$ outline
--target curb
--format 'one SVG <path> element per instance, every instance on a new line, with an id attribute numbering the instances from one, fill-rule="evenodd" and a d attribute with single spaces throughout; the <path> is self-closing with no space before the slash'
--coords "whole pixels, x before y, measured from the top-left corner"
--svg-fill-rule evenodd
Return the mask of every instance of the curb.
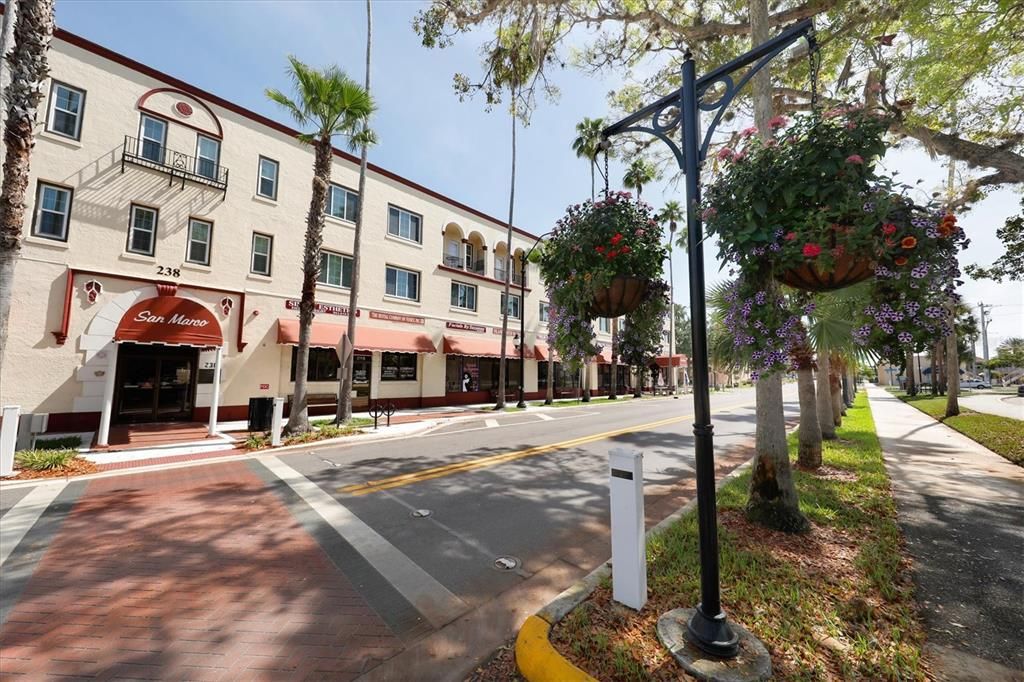
<path id="1" fill-rule="evenodd" d="M 603 580 L 611 576 L 612 568 L 609 560 L 561 593 L 553 600 L 526 619 L 515 640 L 515 661 L 520 674 L 529 682 L 597 682 L 599 681 L 577 667 L 554 648 L 549 638 L 551 628 L 589 597 Z M 684 505 L 648 530 L 644 535 L 647 541 L 693 511 L 696 506 L 696 496 Z M 728 482 L 741 475 L 752 466 L 754 455 L 720 479 L 716 484 L 716 491 Z"/>

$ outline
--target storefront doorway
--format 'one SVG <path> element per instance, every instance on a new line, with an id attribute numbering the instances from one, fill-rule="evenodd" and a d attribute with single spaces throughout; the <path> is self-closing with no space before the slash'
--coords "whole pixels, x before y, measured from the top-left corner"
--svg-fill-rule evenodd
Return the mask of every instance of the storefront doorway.
<path id="1" fill-rule="evenodd" d="M 114 422 L 119 423 L 138 423 L 162 421 L 189 421 L 193 419 L 198 349 L 190 347 L 149 344 L 122 343 L 118 349 L 117 368 L 114 402 Z"/>

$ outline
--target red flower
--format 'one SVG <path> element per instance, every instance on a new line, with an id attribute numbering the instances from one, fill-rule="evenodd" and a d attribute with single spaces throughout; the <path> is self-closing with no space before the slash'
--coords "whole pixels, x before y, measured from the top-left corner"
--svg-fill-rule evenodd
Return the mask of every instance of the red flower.
<path id="1" fill-rule="evenodd" d="M 917 242 L 916 238 L 912 236 L 907 236 L 901 240 L 900 244 L 903 248 L 908 250 L 912 249 L 916 246 Z"/>
<path id="2" fill-rule="evenodd" d="M 610 242 L 612 245 L 616 245 L 623 239 L 623 235 L 621 233 L 617 233 L 611 238 Z"/>
<path id="3" fill-rule="evenodd" d="M 886 223 L 882 227 L 883 234 L 887 235 L 891 235 L 897 231 L 897 225 L 890 223 Z"/>
<path id="4" fill-rule="evenodd" d="M 794 240 L 797 236 L 796 232 L 791 231 L 784 236 L 785 240 L 790 241 Z"/>
<path id="5" fill-rule="evenodd" d="M 596 246 L 595 249 L 598 253 L 602 253 L 605 251 L 605 247 L 603 246 Z"/>
<path id="6" fill-rule="evenodd" d="M 896 260 L 894 261 L 897 266 L 901 266 L 905 265 L 908 261 L 907 257 L 900 256 L 894 259 Z"/>
<path id="7" fill-rule="evenodd" d="M 864 163 L 864 159 L 860 155 L 854 154 L 847 157 L 846 162 L 853 164 L 860 165 Z"/>
<path id="8" fill-rule="evenodd" d="M 822 250 L 820 246 L 815 243 L 806 243 L 803 247 L 802 252 L 805 257 L 815 257 L 819 255 Z"/>
<path id="9" fill-rule="evenodd" d="M 632 249 L 627 245 L 621 246 L 620 253 L 625 254 L 629 253 Z"/>

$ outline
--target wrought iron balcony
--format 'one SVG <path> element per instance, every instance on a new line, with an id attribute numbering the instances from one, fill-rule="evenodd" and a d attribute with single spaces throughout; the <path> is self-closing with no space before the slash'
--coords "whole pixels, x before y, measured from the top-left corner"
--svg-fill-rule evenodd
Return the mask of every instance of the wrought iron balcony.
<path id="1" fill-rule="evenodd" d="M 169 186 L 180 178 L 183 190 L 187 181 L 207 185 L 226 192 L 228 183 L 228 169 L 207 159 L 191 156 L 160 145 L 153 141 L 125 136 L 122 153 L 121 169 L 123 174 L 126 162 L 163 172 L 169 175 Z"/>
<path id="2" fill-rule="evenodd" d="M 514 272 L 511 275 L 511 283 L 517 286 L 526 286 L 526 273 Z"/>
<path id="3" fill-rule="evenodd" d="M 456 256 L 446 255 L 443 259 L 443 263 L 446 267 L 461 270 L 483 276 L 485 273 L 485 264 L 483 260 L 478 260 L 471 263 L 467 263 L 462 256 Z"/>

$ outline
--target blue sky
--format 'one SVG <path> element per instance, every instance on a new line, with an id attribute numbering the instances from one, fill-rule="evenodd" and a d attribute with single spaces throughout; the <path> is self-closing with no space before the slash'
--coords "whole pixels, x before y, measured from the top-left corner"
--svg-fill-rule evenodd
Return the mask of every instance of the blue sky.
<path id="1" fill-rule="evenodd" d="M 283 68 L 288 53 L 316 66 L 335 62 L 361 83 L 365 52 L 365 4 L 360 0 L 340 2 L 179 0 L 173 1 L 57 0 L 57 25 L 270 117 L 291 123 L 262 95 L 265 87 L 290 88 Z M 410 22 L 424 3 L 405 0 L 375 0 L 372 90 L 380 110 L 372 123 L 382 142 L 371 151 L 371 161 L 501 219 L 507 217 L 510 150 L 508 117 L 502 106 L 486 113 L 482 101 L 459 102 L 451 87 L 453 73 L 478 74 L 480 35 L 462 35 L 453 46 L 440 51 L 421 47 Z M 553 74 L 562 94 L 556 102 L 541 101 L 529 127 L 519 132 L 515 224 L 538 234 L 549 230 L 567 205 L 590 195 L 589 168 L 570 149 L 575 124 L 585 116 L 607 116 L 606 94 L 621 84 L 623 76 L 614 73 L 592 78 L 570 67 Z M 962 262 L 989 262 L 1001 253 L 994 230 L 1019 209 L 1019 191 L 1000 190 L 961 219 L 973 241 Z M 990 331 L 991 352 L 1003 337 L 1024 335 L 1024 292 L 1020 283 L 967 282 L 962 292 L 971 305 L 981 300 L 997 305 Z M 911 184 L 921 177 L 929 190 L 944 183 L 946 170 L 909 144 L 907 149 L 889 153 L 885 165 Z M 682 199 L 681 190 L 660 181 L 644 191 L 644 198 L 657 207 L 669 199 Z M 685 264 L 677 251 L 675 267 L 676 301 L 688 303 Z M 710 282 L 718 279 L 713 245 L 706 249 Z M 622 169 L 612 162 L 612 181 L 621 181 Z"/>

